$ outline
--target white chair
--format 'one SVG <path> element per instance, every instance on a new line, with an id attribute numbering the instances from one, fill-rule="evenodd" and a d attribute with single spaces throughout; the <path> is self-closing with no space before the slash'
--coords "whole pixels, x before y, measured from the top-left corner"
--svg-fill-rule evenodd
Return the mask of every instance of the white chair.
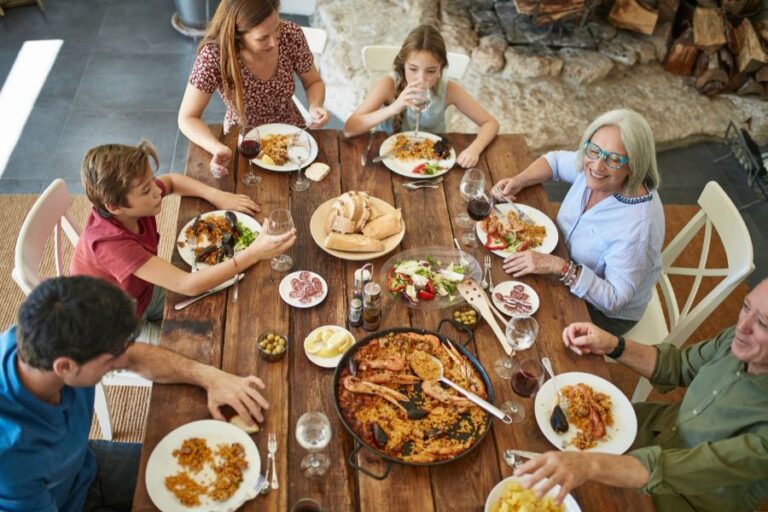
<path id="1" fill-rule="evenodd" d="M 303 16 L 310 16 L 315 12 L 317 0 L 281 0 L 279 9 L 281 13 Z"/>
<path id="2" fill-rule="evenodd" d="M 317 62 L 317 57 L 323 53 L 327 40 L 327 32 L 322 29 L 302 26 L 301 28 L 307 41 L 310 50 L 315 58 L 315 62 Z M 307 109 L 294 94 L 292 99 L 303 117 L 308 120 L 310 115 Z M 281 3 L 281 12 L 282 10 L 282 1 Z"/>
<path id="3" fill-rule="evenodd" d="M 656 288 L 661 288 L 670 323 L 667 327 L 661 302 L 655 288 L 652 299 L 639 323 L 624 336 L 628 339 L 647 344 L 669 342 L 679 347 L 735 288 L 742 280 L 754 270 L 754 259 L 752 242 L 746 226 L 738 210 L 719 184 L 711 180 L 705 187 L 698 200 L 701 209 L 666 247 L 662 253 L 662 271 Z M 702 248 L 697 267 L 677 267 L 672 264 L 703 228 L 704 232 Z M 723 245 L 727 258 L 727 268 L 707 268 L 713 226 Z M 694 276 L 693 284 L 681 310 L 670 281 L 669 275 Z M 694 306 L 703 277 L 720 277 L 724 278 Z M 632 400 L 636 402 L 646 399 L 652 388 L 647 379 L 642 378 L 635 389 Z"/>
<path id="4" fill-rule="evenodd" d="M 372 76 L 372 80 L 376 79 L 381 75 L 391 71 L 394 60 L 400 50 L 400 46 L 382 45 L 373 45 L 363 47 L 362 52 L 362 58 L 365 69 L 374 73 L 378 72 L 376 76 Z M 463 54 L 452 52 L 447 52 L 448 65 L 444 72 L 446 78 L 460 79 L 464 76 L 468 67 L 470 60 L 469 56 Z"/>
<path id="5" fill-rule="evenodd" d="M 22 224 L 15 247 L 15 259 L 12 277 L 27 296 L 45 278 L 40 275 L 40 267 L 48 239 L 53 234 L 55 267 L 57 277 L 65 274 L 62 267 L 62 230 L 74 246 L 78 241 L 79 233 L 67 211 L 72 202 L 65 182 L 61 179 L 56 179 L 41 195 L 34 204 Z M 95 388 L 95 408 L 96 416 L 105 439 L 111 440 L 113 435 L 108 405 L 103 384 L 116 385 L 135 385 L 150 386 L 151 382 L 131 372 L 118 372 L 105 376 Z"/>

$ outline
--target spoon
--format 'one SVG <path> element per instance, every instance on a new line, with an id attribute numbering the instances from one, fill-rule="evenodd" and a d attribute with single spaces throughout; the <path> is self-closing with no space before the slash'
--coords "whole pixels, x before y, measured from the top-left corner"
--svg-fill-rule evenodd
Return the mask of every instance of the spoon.
<path id="1" fill-rule="evenodd" d="M 557 383 L 550 361 L 548 357 L 543 357 L 541 361 L 551 379 L 559 397 L 559 402 L 555 406 L 550 417 L 550 424 L 555 431 L 562 434 L 568 431 L 569 425 L 566 415 L 561 407 L 561 403 L 567 410 L 567 401 L 560 389 Z"/>
<path id="2" fill-rule="evenodd" d="M 495 406 L 477 395 L 463 388 L 444 376 L 444 367 L 441 361 L 435 357 L 430 355 L 435 365 L 439 370 L 439 377 L 437 380 L 448 385 L 477 405 L 507 424 L 511 424 L 513 421 L 511 417 Z M 423 378 L 421 375 L 418 376 Z"/>

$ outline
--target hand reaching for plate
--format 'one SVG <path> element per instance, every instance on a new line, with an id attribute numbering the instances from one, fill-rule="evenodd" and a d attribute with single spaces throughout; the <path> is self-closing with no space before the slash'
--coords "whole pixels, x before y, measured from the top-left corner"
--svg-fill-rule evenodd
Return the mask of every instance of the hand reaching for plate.
<path id="1" fill-rule="evenodd" d="M 479 161 L 479 153 L 470 146 L 469 146 L 458 155 L 456 162 L 462 167 L 466 168 L 470 168 L 476 166 Z"/>
<path id="2" fill-rule="evenodd" d="M 526 475 L 531 475 L 525 483 L 526 487 L 531 488 L 539 481 L 545 480 L 540 487 L 536 488 L 536 494 L 539 499 L 556 485 L 560 485 L 560 491 L 556 499 L 557 504 L 561 503 L 571 490 L 585 483 L 588 479 L 588 472 L 584 469 L 589 467 L 589 461 L 585 459 L 586 454 L 581 452 L 562 452 L 550 451 L 528 461 L 514 471 L 514 475 L 520 477 Z"/>
<path id="3" fill-rule="evenodd" d="M 510 178 L 506 178 L 499 181 L 495 184 L 491 191 L 495 198 L 501 201 L 508 201 L 516 199 L 516 194 L 519 193 L 523 186 L 515 176 Z"/>
<path id="4" fill-rule="evenodd" d="M 251 199 L 248 195 L 242 194 L 235 194 L 223 191 L 217 191 L 216 196 L 212 202 L 218 209 L 236 211 L 247 214 L 252 216 L 261 211 L 261 207 Z"/>
<path id="5" fill-rule="evenodd" d="M 523 276 L 529 274 L 559 274 L 561 270 L 566 262 L 561 257 L 528 250 L 521 252 L 515 253 L 505 258 L 503 265 L 504 271 L 516 277 Z"/>
<path id="6" fill-rule="evenodd" d="M 262 380 L 252 375 L 244 377 L 237 376 L 211 367 L 205 368 L 212 372 L 209 378 L 203 383 L 208 395 L 208 408 L 214 418 L 219 420 L 227 421 L 220 409 L 224 404 L 233 408 L 239 416 L 249 421 L 263 421 L 262 409 L 269 409 L 269 404 L 257 389 L 264 389 L 265 385 Z"/>
<path id="7" fill-rule="evenodd" d="M 293 229 L 287 233 L 279 235 L 273 235 L 263 231 L 255 239 L 251 245 L 242 252 L 247 251 L 258 254 L 258 260 L 267 260 L 284 253 L 293 246 L 296 240 L 296 230 Z"/>

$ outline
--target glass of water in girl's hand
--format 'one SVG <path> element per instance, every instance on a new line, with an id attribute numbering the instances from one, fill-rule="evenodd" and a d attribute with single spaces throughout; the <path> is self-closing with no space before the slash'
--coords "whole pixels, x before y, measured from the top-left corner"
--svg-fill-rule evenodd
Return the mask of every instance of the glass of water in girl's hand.
<path id="1" fill-rule="evenodd" d="M 470 168 L 465 171 L 460 184 L 460 194 L 466 206 L 471 198 L 485 188 L 485 176 L 482 170 L 477 168 Z M 474 226 L 474 222 L 465 210 L 457 215 L 454 219 L 455 224 L 460 228 L 465 229 L 470 229 Z"/>
<path id="2" fill-rule="evenodd" d="M 302 166 L 310 159 L 311 146 L 310 135 L 304 130 L 298 130 L 294 135 L 287 149 L 287 155 L 289 160 L 297 165 L 297 177 L 290 185 L 292 190 L 297 191 L 304 191 L 308 189 L 311 183 L 309 179 L 304 176 L 302 172 Z"/>
<path id="3" fill-rule="evenodd" d="M 252 159 L 257 157 L 261 150 L 260 134 L 257 128 L 253 126 L 244 126 L 240 128 L 238 139 L 238 151 L 248 162 L 248 172 L 243 177 L 242 181 L 245 186 L 252 186 L 258 184 L 262 180 L 261 176 L 256 175 L 253 169 Z"/>
<path id="4" fill-rule="evenodd" d="M 409 108 L 416 113 L 416 119 L 414 139 L 419 140 L 419 130 L 421 113 L 427 110 L 431 106 L 432 100 L 431 94 L 429 88 L 427 87 L 421 89 L 411 102 Z"/>
<path id="5" fill-rule="evenodd" d="M 289 232 L 294 228 L 294 224 L 290 210 L 284 209 L 275 209 L 270 214 L 266 222 L 267 232 L 272 235 L 282 235 Z M 292 268 L 293 264 L 293 260 L 288 254 L 282 254 L 272 258 L 270 267 L 279 272 L 286 272 Z"/>
<path id="6" fill-rule="evenodd" d="M 316 477 L 324 475 L 328 470 L 331 464 L 329 458 L 325 454 L 317 453 L 326 448 L 330 442 L 332 436 L 331 425 L 327 416 L 321 412 L 307 412 L 300 417 L 296 426 L 296 438 L 298 442 L 302 447 L 310 452 L 301 462 L 301 467 L 305 476 L 310 477 Z"/>

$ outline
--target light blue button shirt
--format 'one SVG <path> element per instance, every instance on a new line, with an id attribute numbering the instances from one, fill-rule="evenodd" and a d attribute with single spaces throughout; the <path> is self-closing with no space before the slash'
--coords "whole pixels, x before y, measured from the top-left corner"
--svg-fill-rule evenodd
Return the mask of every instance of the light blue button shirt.
<path id="1" fill-rule="evenodd" d="M 432 88 L 431 93 L 432 101 L 428 109 L 422 112 L 419 129 L 434 134 L 441 134 L 446 132 L 445 112 L 446 108 L 445 98 L 448 80 L 443 75 L 436 88 Z M 416 124 L 416 113 L 409 108 L 405 108 L 400 131 L 411 131 L 415 130 Z M 392 118 L 379 125 L 378 129 L 390 133 L 394 132 Z M 388 76 L 393 80 L 396 90 L 399 82 L 398 74 L 393 71 Z"/>
<path id="2" fill-rule="evenodd" d="M 585 212 L 584 208 L 591 194 L 584 174 L 576 170 L 577 152 L 553 151 L 544 156 L 552 171 L 554 180 L 572 183 L 558 213 L 557 222 L 572 261 L 582 265 L 580 277 L 571 289 L 575 295 L 589 302 L 608 317 L 635 321 L 641 318 L 651 297 L 662 267 L 661 258 L 665 227 L 664 213 L 658 191 L 652 190 L 640 197 L 628 197 L 618 193 L 601 201 Z"/>

